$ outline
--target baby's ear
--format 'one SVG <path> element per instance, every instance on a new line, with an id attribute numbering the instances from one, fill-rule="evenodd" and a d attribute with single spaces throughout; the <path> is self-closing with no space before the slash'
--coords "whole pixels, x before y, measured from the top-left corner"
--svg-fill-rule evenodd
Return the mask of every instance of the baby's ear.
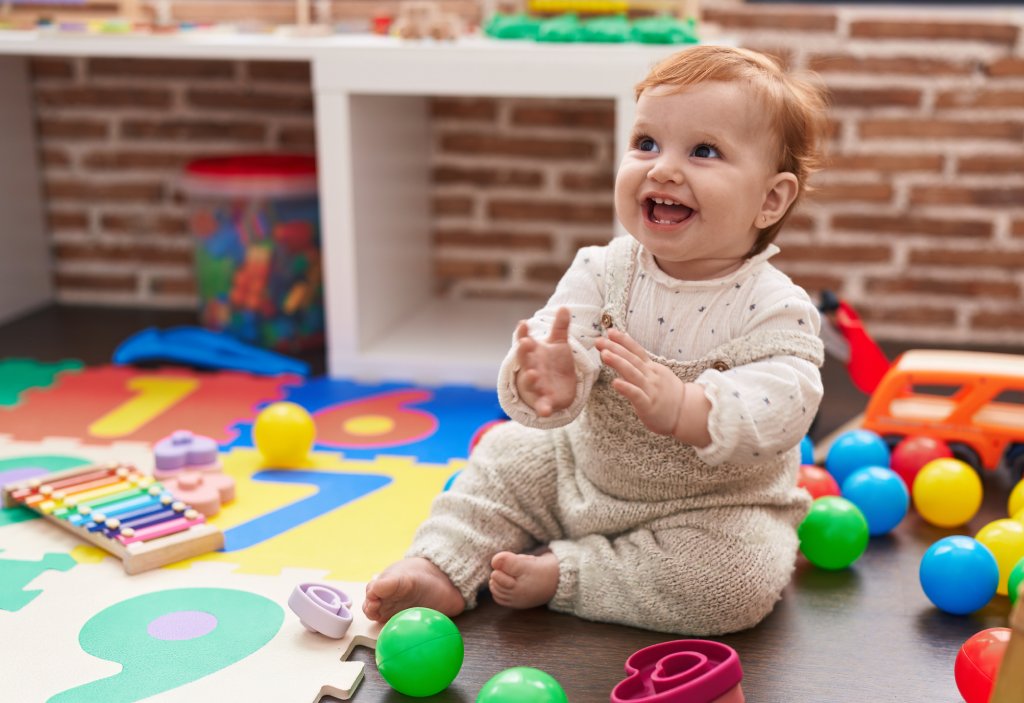
<path id="1" fill-rule="evenodd" d="M 797 177 L 792 172 L 779 172 L 767 180 L 767 190 L 762 208 L 756 221 L 761 228 L 770 226 L 781 219 L 795 200 L 799 191 L 799 185 Z"/>

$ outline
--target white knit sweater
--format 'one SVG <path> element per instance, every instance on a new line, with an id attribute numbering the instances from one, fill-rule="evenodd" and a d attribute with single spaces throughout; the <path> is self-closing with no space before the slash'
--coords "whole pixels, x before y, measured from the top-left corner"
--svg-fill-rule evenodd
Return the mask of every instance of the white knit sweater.
<path id="1" fill-rule="evenodd" d="M 745 262 L 740 268 L 722 278 L 700 281 L 685 281 L 672 278 L 659 269 L 649 251 L 638 248 L 637 267 L 629 297 L 625 330 L 653 355 L 683 361 L 701 358 L 724 343 L 750 333 L 770 330 L 797 331 L 817 336 L 821 327 L 819 313 L 804 291 L 768 261 L 780 250 L 773 245 Z M 709 369 L 698 377 L 713 407 L 708 421 L 712 444 L 697 450 L 698 457 L 712 465 L 727 461 L 746 463 L 798 444 L 821 399 L 823 390 L 817 365 L 797 356 L 779 356 L 724 371 Z M 569 337 L 577 357 L 577 394 L 570 408 L 543 419 L 518 399 L 514 381 L 515 343 L 501 366 L 498 384 L 499 399 L 512 419 L 530 427 L 545 428 L 565 426 L 580 413 L 601 368 L 594 342 L 604 333 L 601 317 L 606 295 L 604 279 L 607 246 L 581 248 L 547 305 L 528 322 L 531 336 L 546 338 L 558 307 L 567 306 L 572 314 Z"/>

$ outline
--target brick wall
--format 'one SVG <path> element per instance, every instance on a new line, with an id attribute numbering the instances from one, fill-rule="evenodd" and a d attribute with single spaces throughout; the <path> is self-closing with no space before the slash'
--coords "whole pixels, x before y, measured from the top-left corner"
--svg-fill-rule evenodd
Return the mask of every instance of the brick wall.
<path id="1" fill-rule="evenodd" d="M 790 65 L 818 70 L 834 93 L 834 135 L 831 167 L 816 179 L 817 192 L 781 237 L 780 266 L 813 292 L 826 286 L 854 303 L 878 338 L 906 341 L 1024 345 L 1024 12 L 1018 10 L 758 5 L 705 0 L 705 27 L 744 45 L 782 56 Z M 190 307 L 194 292 L 183 204 L 175 183 L 180 164 L 196 155 L 252 150 L 311 150 L 314 139 L 307 69 L 302 64 L 78 60 L 48 59 L 32 63 L 59 298 L 63 301 Z M 604 241 L 611 235 L 612 104 L 599 101 L 440 99 L 433 102 L 434 146 L 435 270 L 439 289 L 449 297 L 545 297 L 580 244 Z M 335 16 L 368 14 L 366 2 L 334 2 Z"/>
<path id="2" fill-rule="evenodd" d="M 60 302 L 175 307 L 193 307 L 196 299 L 192 263 L 193 243 L 187 231 L 187 216 L 178 180 L 184 163 L 196 157 L 243 151 L 315 150 L 308 65 L 287 63 L 45 58 L 31 61 L 48 222 L 52 238 L 56 292 Z"/>

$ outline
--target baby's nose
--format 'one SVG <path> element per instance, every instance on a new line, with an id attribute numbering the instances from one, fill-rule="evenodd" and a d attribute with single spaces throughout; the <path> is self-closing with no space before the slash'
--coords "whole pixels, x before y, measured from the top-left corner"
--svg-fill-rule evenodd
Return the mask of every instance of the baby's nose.
<path id="1" fill-rule="evenodd" d="M 658 159 L 652 166 L 649 172 L 650 177 L 654 180 L 661 183 L 668 183 L 668 182 L 680 184 L 684 182 L 685 178 L 684 172 L 681 165 L 677 160 L 667 159 Z"/>

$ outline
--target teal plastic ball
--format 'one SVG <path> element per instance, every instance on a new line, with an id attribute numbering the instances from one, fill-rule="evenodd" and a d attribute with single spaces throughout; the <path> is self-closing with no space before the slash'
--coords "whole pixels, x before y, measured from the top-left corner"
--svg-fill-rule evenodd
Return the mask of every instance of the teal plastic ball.
<path id="1" fill-rule="evenodd" d="M 422 606 L 399 611 L 382 628 L 377 640 L 375 657 L 379 673 L 390 686 L 400 693 L 413 697 L 424 697 L 436 694 L 448 687 L 460 671 L 464 657 L 464 644 L 461 634 L 451 619 L 438 611 Z"/>
<path id="2" fill-rule="evenodd" d="M 826 496 L 813 501 L 809 513 L 797 529 L 801 551 L 808 560 L 818 567 L 829 570 L 837 570 L 847 568 L 863 554 L 869 542 L 869 527 L 866 518 L 857 506 L 847 499 L 836 496 Z"/>
<path id="3" fill-rule="evenodd" d="M 568 703 L 567 697 L 563 689 L 556 679 L 542 670 L 529 667 L 514 667 L 501 672 L 486 682 L 477 697 L 476 703 Z"/>

